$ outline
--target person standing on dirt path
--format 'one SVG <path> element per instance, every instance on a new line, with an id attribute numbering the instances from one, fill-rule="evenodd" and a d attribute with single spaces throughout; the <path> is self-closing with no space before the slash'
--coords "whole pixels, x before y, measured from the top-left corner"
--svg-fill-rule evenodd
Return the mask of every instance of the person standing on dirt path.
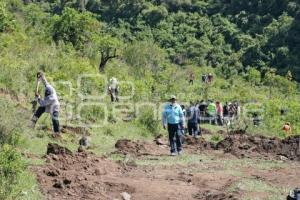
<path id="1" fill-rule="evenodd" d="M 191 101 L 190 106 L 187 111 L 187 118 L 188 122 L 187 127 L 188 125 L 188 131 L 190 136 L 195 136 L 193 137 L 198 138 L 200 135 L 201 134 L 200 131 L 198 124 L 200 123 L 200 111 L 198 107 L 192 102 Z"/>
<path id="2" fill-rule="evenodd" d="M 36 100 L 40 105 L 36 112 L 34 114 L 31 120 L 32 122 L 32 127 L 35 127 L 35 125 L 38 120 L 42 115 L 44 113 L 50 113 L 52 118 L 52 122 L 54 134 L 53 137 L 57 137 L 60 136 L 60 129 L 59 118 L 60 104 L 57 95 L 56 91 L 53 86 L 49 84 L 45 77 L 45 75 L 41 72 L 40 71 L 37 75 L 38 82 L 43 82 L 43 83 L 45 87 L 45 94 L 44 99 L 41 99 L 41 97 L 37 92 L 36 96 Z"/>
<path id="3" fill-rule="evenodd" d="M 171 156 L 176 156 L 178 152 L 179 155 L 183 154 L 182 153 L 182 142 L 179 130 L 179 127 L 185 127 L 185 121 L 184 114 L 180 105 L 178 104 L 177 103 L 176 96 L 172 95 L 169 100 L 170 103 L 165 107 L 162 116 L 163 114 L 163 127 L 164 129 L 168 128 L 170 146 L 171 148 Z"/>
<path id="4" fill-rule="evenodd" d="M 118 80 L 114 77 L 113 76 L 110 80 L 110 84 L 108 89 L 109 91 L 109 93 L 111 97 L 111 102 L 118 102 L 119 100 L 118 96 L 119 92 L 119 85 Z"/>

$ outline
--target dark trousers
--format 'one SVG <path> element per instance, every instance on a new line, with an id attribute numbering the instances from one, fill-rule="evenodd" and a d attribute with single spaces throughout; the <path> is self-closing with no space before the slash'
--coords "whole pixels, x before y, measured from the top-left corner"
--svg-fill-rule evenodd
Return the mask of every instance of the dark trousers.
<path id="1" fill-rule="evenodd" d="M 179 133 L 179 124 L 168 124 L 168 126 L 169 140 L 171 149 L 171 153 L 175 153 L 176 151 L 179 152 L 182 150 L 182 146 L 181 133 Z"/>
<path id="2" fill-rule="evenodd" d="M 54 133 L 59 133 L 60 131 L 60 126 L 58 118 L 59 118 L 59 113 L 56 111 L 55 110 L 52 114 L 52 121 L 53 129 Z M 37 110 L 34 115 L 37 118 L 35 119 L 39 119 L 45 111 L 46 109 L 47 108 L 43 107 L 40 106 Z"/>
<path id="3" fill-rule="evenodd" d="M 111 102 L 118 102 L 119 101 L 118 94 L 118 89 L 111 89 Z"/>
<path id="4" fill-rule="evenodd" d="M 189 122 L 188 125 L 188 129 L 189 135 L 193 136 L 197 136 L 200 135 L 199 128 L 198 129 L 198 124 L 193 122 Z"/>
<path id="5" fill-rule="evenodd" d="M 224 125 L 224 121 L 222 116 L 221 115 L 217 115 L 217 119 L 218 125 L 223 126 Z"/>

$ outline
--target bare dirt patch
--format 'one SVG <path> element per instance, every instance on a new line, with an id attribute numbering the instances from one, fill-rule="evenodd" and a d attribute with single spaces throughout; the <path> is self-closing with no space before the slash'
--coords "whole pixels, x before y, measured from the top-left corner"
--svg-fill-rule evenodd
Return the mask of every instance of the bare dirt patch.
<path id="1" fill-rule="evenodd" d="M 100 157 L 88 152 L 72 153 L 67 149 L 56 144 L 49 144 L 46 157 L 46 165 L 33 168 L 36 174 L 42 190 L 47 199 L 55 200 L 66 199 L 85 199 L 89 200 L 98 199 L 122 199 L 121 193 L 128 193 L 134 199 L 152 200 L 156 199 L 165 200 L 209 200 L 242 199 L 246 197 L 252 199 L 269 199 L 275 192 L 282 197 L 286 195 L 286 191 L 281 188 L 293 189 L 300 186 L 299 175 L 300 168 L 298 152 L 299 136 L 291 137 L 284 140 L 244 134 L 232 134 L 217 144 L 210 143 L 201 138 L 185 137 L 185 157 L 168 157 L 169 149 L 166 138 L 158 137 L 152 142 L 134 141 L 123 139 L 118 141 L 115 146 L 118 151 L 114 152 L 124 157 L 117 162 L 113 161 L 105 157 Z M 288 159 L 272 162 L 277 155 L 283 156 Z M 134 165 L 129 165 L 132 158 Z"/>
<path id="2" fill-rule="evenodd" d="M 300 136 L 292 136 L 287 138 L 283 140 L 276 138 L 270 138 L 262 136 L 255 136 L 244 134 L 234 134 L 227 136 L 224 140 L 220 142 L 216 145 L 215 149 L 222 150 L 226 153 L 230 153 L 236 156 L 241 157 L 251 157 L 259 155 L 262 155 L 266 157 L 282 156 L 287 158 L 291 160 L 295 160 L 300 161 Z"/>
<path id="3" fill-rule="evenodd" d="M 112 161 L 104 157 L 98 157 L 91 153 L 76 153 L 70 154 L 64 152 L 70 152 L 65 148 L 52 144 L 48 146 L 52 149 L 55 146 L 54 150 L 48 151 L 47 160 L 47 164 L 41 167 L 37 167 L 33 170 L 37 173 L 37 178 L 41 188 L 47 199 L 61 200 L 62 199 L 102 199 L 122 199 L 120 194 L 125 192 L 131 195 L 133 199 L 140 199 L 149 200 L 158 199 L 165 200 L 169 199 L 180 200 L 185 199 L 189 200 L 196 199 L 204 199 L 203 194 L 208 191 L 222 191 L 235 179 L 230 175 L 223 175 L 219 173 L 213 175 L 206 173 L 188 174 L 178 166 L 171 166 L 167 167 L 161 166 L 156 167 L 150 166 L 139 166 L 127 168 L 120 164 Z M 225 195 L 214 199 L 224 199 Z"/>

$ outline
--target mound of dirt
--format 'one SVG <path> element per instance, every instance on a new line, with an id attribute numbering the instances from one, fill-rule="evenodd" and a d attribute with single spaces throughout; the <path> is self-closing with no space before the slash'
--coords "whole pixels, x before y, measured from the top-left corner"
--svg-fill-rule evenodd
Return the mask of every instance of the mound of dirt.
<path id="1" fill-rule="evenodd" d="M 47 155 L 47 164 L 41 167 L 37 167 L 33 170 L 37 173 L 37 178 L 41 188 L 47 199 L 55 200 L 68 199 L 75 200 L 80 199 L 110 199 L 119 198 L 121 192 L 134 192 L 134 189 L 124 184 L 119 183 L 101 181 L 101 177 L 106 175 L 110 176 L 116 174 L 121 174 L 121 169 L 119 165 L 102 157 L 97 157 L 90 153 L 77 153 L 72 156 L 68 154 L 59 154 L 55 155 L 53 154 Z M 107 194 L 111 195 L 108 198 Z"/>
<path id="2" fill-rule="evenodd" d="M 81 127 L 75 127 L 67 126 L 63 126 L 61 132 L 64 133 L 69 133 L 67 132 L 74 133 L 80 135 L 84 135 L 84 134 L 88 136 L 89 134 L 90 136 L 90 133 L 87 128 Z"/>
<path id="3" fill-rule="evenodd" d="M 188 145 L 197 146 L 197 148 L 201 150 L 206 150 L 204 149 L 209 150 L 214 149 L 214 144 L 206 141 L 205 140 L 204 138 L 197 138 L 190 136 L 186 136 L 184 139 L 184 144 Z"/>
<path id="4" fill-rule="evenodd" d="M 224 152 L 229 153 L 241 157 L 250 156 L 250 157 L 254 154 L 259 154 L 267 156 L 278 155 L 284 156 L 291 160 L 296 160 L 300 161 L 300 136 L 293 136 L 283 140 L 281 140 L 278 138 L 270 138 L 262 136 L 255 136 L 244 134 L 234 134 L 227 136 L 224 140 L 220 142 L 216 145 L 216 149 L 220 150 L 224 150 Z"/>
<path id="5" fill-rule="evenodd" d="M 227 194 L 223 192 L 218 191 L 214 191 L 208 190 L 202 193 L 198 193 L 200 194 L 195 195 L 195 199 L 202 200 L 238 200 L 237 198 L 230 194 Z"/>
<path id="6" fill-rule="evenodd" d="M 58 155 L 63 155 L 67 154 L 68 155 L 72 155 L 72 151 L 71 151 L 68 149 L 57 144 L 53 143 L 49 143 L 47 147 L 47 155 L 51 154 Z"/>
<path id="7" fill-rule="evenodd" d="M 128 154 L 137 155 L 135 156 L 150 155 L 159 155 L 166 154 L 166 150 L 165 152 L 164 149 L 169 148 L 165 145 L 158 145 L 154 143 L 145 142 L 128 140 L 129 139 L 121 139 L 116 142 L 115 147 L 117 149 L 117 153 Z"/>

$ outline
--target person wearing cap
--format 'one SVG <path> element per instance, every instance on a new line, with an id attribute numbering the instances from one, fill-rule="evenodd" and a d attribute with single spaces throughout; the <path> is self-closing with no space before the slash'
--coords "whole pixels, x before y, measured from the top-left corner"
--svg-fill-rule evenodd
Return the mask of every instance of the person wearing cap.
<path id="1" fill-rule="evenodd" d="M 169 102 L 164 109 L 163 114 L 163 128 L 168 130 L 169 135 L 169 139 L 171 150 L 171 156 L 177 156 L 177 152 L 180 156 L 182 153 L 182 144 L 181 135 L 179 131 L 179 126 L 183 127 L 185 126 L 184 121 L 185 123 L 185 119 L 183 111 L 181 107 L 176 101 L 176 96 L 172 95 L 169 100 Z"/>
<path id="2" fill-rule="evenodd" d="M 56 91 L 53 86 L 49 84 L 45 77 L 45 75 L 41 72 L 37 73 L 38 82 L 43 82 L 43 83 L 45 87 L 45 94 L 44 99 L 41 99 L 41 96 L 38 94 L 36 94 L 36 99 L 37 101 L 40 105 L 36 112 L 34 114 L 31 120 L 32 124 L 32 127 L 35 127 L 35 125 L 38 120 L 42 115 L 44 113 L 50 113 L 52 118 L 52 122 L 54 134 L 53 136 L 56 137 L 56 136 L 60 136 L 60 129 L 59 118 L 60 104 L 57 95 Z"/>

